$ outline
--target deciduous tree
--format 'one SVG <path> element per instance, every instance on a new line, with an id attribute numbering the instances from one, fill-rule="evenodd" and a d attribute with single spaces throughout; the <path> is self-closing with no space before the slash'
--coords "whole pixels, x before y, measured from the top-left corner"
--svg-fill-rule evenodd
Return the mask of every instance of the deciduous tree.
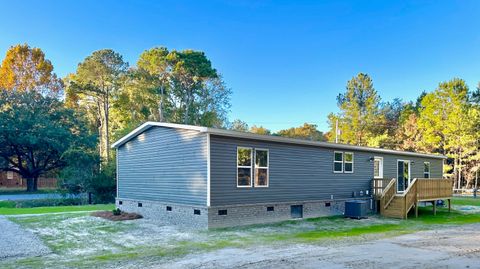
<path id="1" fill-rule="evenodd" d="M 317 125 L 313 124 L 304 123 L 302 126 L 289 128 L 290 129 L 281 130 L 277 132 L 277 135 L 286 137 L 303 139 L 307 140 L 318 141 L 325 141 L 325 138 L 322 132 L 317 129 Z"/>
<path id="2" fill-rule="evenodd" d="M 5 90 L 16 91 L 35 91 L 43 94 L 54 95 L 58 96 L 62 94 L 63 88 L 62 82 L 53 71 L 53 65 L 45 56 L 44 52 L 39 48 L 31 48 L 28 44 L 13 46 L 8 50 L 5 57 L 0 66 L 0 88 Z"/>
<path id="3" fill-rule="evenodd" d="M 0 155 L 1 163 L 0 170 L 16 172 L 27 179 L 27 191 L 37 191 L 37 182 L 39 177 L 50 171 L 56 171 L 66 166 L 68 157 L 77 152 L 83 152 L 88 148 L 94 146 L 96 140 L 88 132 L 80 116 L 75 114 L 73 110 L 65 108 L 62 102 L 55 98 L 44 96 L 34 91 L 23 92 L 15 91 L 0 91 Z"/>

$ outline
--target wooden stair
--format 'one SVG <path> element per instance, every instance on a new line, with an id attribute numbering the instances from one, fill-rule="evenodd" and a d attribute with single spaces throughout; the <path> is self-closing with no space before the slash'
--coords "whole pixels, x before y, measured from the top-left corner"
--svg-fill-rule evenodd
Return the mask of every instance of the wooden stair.
<path id="1" fill-rule="evenodd" d="M 401 194 L 396 194 L 396 179 L 392 179 L 384 190 L 382 195 L 380 199 L 380 213 L 382 216 L 394 218 L 406 219 L 410 210 L 413 208 L 418 208 L 417 181 L 416 179 L 413 180 L 408 188 Z M 416 210 L 416 215 L 418 214 Z"/>
<path id="2" fill-rule="evenodd" d="M 420 201 L 428 202 L 432 202 L 434 215 L 436 212 L 436 200 L 448 200 L 449 209 L 450 211 L 451 203 L 451 199 L 453 194 L 452 189 L 452 182 L 448 179 L 437 179 L 431 178 L 425 179 L 414 179 L 403 193 L 397 193 L 397 183 L 395 178 L 391 179 L 373 179 L 372 186 L 373 194 L 376 200 L 379 200 L 379 210 L 381 215 L 386 217 L 406 219 L 409 212 L 413 209 L 415 209 L 415 216 L 418 216 L 418 205 Z"/>
<path id="3" fill-rule="evenodd" d="M 395 195 L 393 199 L 389 205 L 384 209 L 382 215 L 386 217 L 394 218 L 398 218 L 402 219 L 405 218 L 404 214 L 404 202 L 405 204 L 403 197 L 399 195 Z M 408 212 L 405 213 L 408 214 Z"/>

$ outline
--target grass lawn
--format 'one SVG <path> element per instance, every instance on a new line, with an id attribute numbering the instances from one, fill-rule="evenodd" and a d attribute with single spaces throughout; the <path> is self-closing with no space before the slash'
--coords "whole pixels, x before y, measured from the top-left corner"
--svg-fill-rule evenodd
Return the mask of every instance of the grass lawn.
<path id="1" fill-rule="evenodd" d="M 114 267 L 119 264 L 131 263 L 136 266 L 146 261 L 157 261 L 166 262 L 170 259 L 193 253 L 206 252 L 226 248 L 239 248 L 257 246 L 269 246 L 300 243 L 315 244 L 333 244 L 382 238 L 417 232 L 423 230 L 480 222 L 480 214 L 470 213 L 455 210 L 449 213 L 446 208 L 438 208 L 437 215 L 433 216 L 431 207 L 419 208 L 419 218 L 415 219 L 412 214 L 408 220 L 390 219 L 372 215 L 369 219 L 359 220 L 346 219 L 340 216 L 325 217 L 312 219 L 288 221 L 267 225 L 256 225 L 234 228 L 215 229 L 207 231 L 194 231 L 171 226 L 163 226 L 144 220 L 114 222 L 90 216 L 88 213 L 82 213 L 9 216 L 9 219 L 32 231 L 39 236 L 54 254 L 41 257 L 25 258 L 14 261 L 0 262 L 1 268 L 17 268 L 28 267 L 49 268 L 54 267 L 69 268 Z M 14 214 L 31 214 L 51 212 L 67 212 L 91 210 L 112 210 L 114 205 L 97 205 L 95 206 L 75 206 L 44 208 L 28 208 L 22 209 L 0 208 L 0 215 L 3 210 L 19 210 Z M 479 200 L 466 198 L 454 198 L 453 205 L 467 205 L 480 206 Z"/>
<path id="2" fill-rule="evenodd" d="M 70 212 L 88 211 L 107 210 L 113 210 L 115 206 L 112 204 L 85 205 L 75 206 L 59 206 L 45 207 L 23 208 L 11 208 L 11 201 L 0 201 L 0 215 L 12 215 L 35 214 L 55 213 Z"/>
<path id="3" fill-rule="evenodd" d="M 462 197 L 456 197 L 452 199 L 452 204 L 455 205 L 467 205 L 476 206 L 480 206 L 480 195 L 478 198 Z"/>

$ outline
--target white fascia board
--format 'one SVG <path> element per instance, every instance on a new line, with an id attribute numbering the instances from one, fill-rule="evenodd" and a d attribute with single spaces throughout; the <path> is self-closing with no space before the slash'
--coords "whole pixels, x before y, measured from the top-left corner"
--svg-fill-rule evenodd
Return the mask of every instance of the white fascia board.
<path id="1" fill-rule="evenodd" d="M 117 148 L 120 146 L 124 144 L 134 137 L 142 133 L 148 129 L 155 126 L 171 128 L 193 130 L 201 132 L 205 132 L 207 128 L 203 127 L 188 125 L 170 123 L 156 122 L 145 122 L 145 123 L 141 125 L 126 135 L 121 138 L 117 141 L 111 145 L 111 148 Z"/>

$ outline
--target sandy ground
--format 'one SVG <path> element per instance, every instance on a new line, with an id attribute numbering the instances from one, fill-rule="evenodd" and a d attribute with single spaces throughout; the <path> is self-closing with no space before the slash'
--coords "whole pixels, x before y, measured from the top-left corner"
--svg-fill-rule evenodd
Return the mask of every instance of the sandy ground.
<path id="1" fill-rule="evenodd" d="M 151 268 L 197 268 L 273 268 L 277 269 L 286 268 L 328 268 L 332 269 L 343 268 L 448 268 L 480 268 L 480 224 L 464 225 L 459 228 L 454 228 L 426 231 L 385 239 L 369 241 L 364 243 L 344 243 L 328 245 L 299 245 L 283 246 L 275 248 L 269 247 L 264 247 L 241 249 L 230 248 L 203 254 L 190 255 L 163 265 L 151 265 Z"/>

